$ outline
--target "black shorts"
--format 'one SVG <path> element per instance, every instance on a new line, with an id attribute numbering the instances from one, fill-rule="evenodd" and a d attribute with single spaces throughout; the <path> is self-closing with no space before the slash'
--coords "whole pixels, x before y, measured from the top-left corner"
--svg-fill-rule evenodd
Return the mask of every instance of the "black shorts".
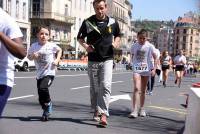
<path id="1" fill-rule="evenodd" d="M 184 71 L 185 69 L 184 65 L 176 65 L 175 70 L 176 71 Z"/>
<path id="2" fill-rule="evenodd" d="M 161 70 L 160 69 L 156 69 L 156 74 L 159 76 L 161 72 Z"/>
<path id="3" fill-rule="evenodd" d="M 164 71 L 170 68 L 170 66 L 168 65 L 162 65 L 162 71 Z"/>

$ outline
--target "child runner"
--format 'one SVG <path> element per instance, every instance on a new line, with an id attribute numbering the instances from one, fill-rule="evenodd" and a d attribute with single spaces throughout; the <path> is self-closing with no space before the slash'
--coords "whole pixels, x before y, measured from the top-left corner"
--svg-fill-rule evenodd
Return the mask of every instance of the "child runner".
<path id="1" fill-rule="evenodd" d="M 60 47 L 53 43 L 49 42 L 48 42 L 50 35 L 49 36 L 50 33 L 47 27 L 40 27 L 37 34 L 38 42 L 33 43 L 30 48 L 28 52 L 28 57 L 30 60 L 34 60 L 36 66 L 37 72 L 37 85 L 39 98 L 39 102 L 42 107 L 43 111 L 42 118 L 43 121 L 47 121 L 52 111 L 52 104 L 49 92 L 49 88 L 52 83 L 54 79 L 56 67 L 57 66 L 62 54 L 62 51 Z M 57 55 L 57 57 L 54 56 Z"/>

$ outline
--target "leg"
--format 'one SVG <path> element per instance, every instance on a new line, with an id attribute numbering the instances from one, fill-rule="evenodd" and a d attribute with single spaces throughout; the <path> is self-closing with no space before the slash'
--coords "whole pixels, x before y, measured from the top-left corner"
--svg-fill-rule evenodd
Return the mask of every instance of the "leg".
<path id="1" fill-rule="evenodd" d="M 109 116 L 109 104 L 111 92 L 112 77 L 113 65 L 113 60 L 110 60 L 106 61 L 101 63 L 103 64 L 100 64 L 99 78 L 100 86 L 98 93 L 98 97 L 97 101 L 98 111 L 100 112 L 101 116 L 99 124 L 105 127 L 107 124 L 107 116 Z"/>
<path id="2" fill-rule="evenodd" d="M 141 79 L 141 84 L 140 99 L 140 107 L 139 112 L 140 116 L 145 117 L 146 115 L 145 109 L 144 108 L 145 98 L 145 94 L 146 86 L 143 86 L 147 83 L 148 79 L 148 76 L 142 76 Z"/>
<path id="3" fill-rule="evenodd" d="M 89 62 L 88 65 L 88 74 L 90 82 L 90 97 L 91 107 L 94 111 L 95 113 L 97 110 L 97 92 L 99 87 L 98 72 L 98 63 L 96 62 Z"/>
<path id="4" fill-rule="evenodd" d="M 112 75 L 113 67 L 112 69 L 113 64 L 113 60 L 109 60 L 104 62 L 100 65 L 99 77 L 100 87 L 98 93 L 98 97 L 97 102 L 98 108 L 100 113 L 105 114 L 108 116 L 109 116 L 109 112 L 108 111 L 109 107 L 109 103 L 111 92 Z"/>
<path id="5" fill-rule="evenodd" d="M 1 117 L 6 104 L 9 96 L 11 92 L 11 90 L 12 88 L 5 85 L 0 85 L 0 117 Z"/>
<path id="6" fill-rule="evenodd" d="M 130 118 L 134 118 L 138 116 L 138 104 L 140 100 L 139 93 L 141 86 L 141 75 L 136 73 L 134 73 L 133 76 L 133 89 L 132 104 L 132 109 L 133 113 L 132 111 L 129 116 Z M 146 88 L 146 85 L 145 86 Z"/>
<path id="7" fill-rule="evenodd" d="M 42 106 L 43 112 L 42 119 L 43 121 L 47 121 L 52 111 L 52 105 L 50 96 L 49 92 L 49 88 L 53 81 L 54 77 L 55 76 L 46 76 L 42 78 L 37 81 L 38 92 L 40 105 Z"/>

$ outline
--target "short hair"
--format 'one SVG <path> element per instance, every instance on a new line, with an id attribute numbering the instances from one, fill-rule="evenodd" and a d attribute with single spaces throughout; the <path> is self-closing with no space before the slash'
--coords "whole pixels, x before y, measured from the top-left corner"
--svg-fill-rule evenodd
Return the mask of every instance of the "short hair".
<path id="1" fill-rule="evenodd" d="M 137 35 L 146 35 L 147 37 L 147 30 L 145 29 L 141 29 L 138 33 Z"/>
<path id="2" fill-rule="evenodd" d="M 47 29 L 49 32 L 50 35 L 50 28 L 47 26 L 39 26 L 38 28 L 37 26 L 37 31 L 35 32 L 39 33 L 42 28 Z"/>
<path id="3" fill-rule="evenodd" d="M 93 5 L 94 7 L 95 3 L 100 3 L 102 1 L 106 3 L 106 0 L 95 0 L 93 1 Z"/>

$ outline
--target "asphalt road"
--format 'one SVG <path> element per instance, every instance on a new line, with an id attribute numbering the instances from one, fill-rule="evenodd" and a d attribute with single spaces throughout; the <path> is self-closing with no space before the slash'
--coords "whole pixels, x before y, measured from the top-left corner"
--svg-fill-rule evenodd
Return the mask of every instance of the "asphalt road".
<path id="1" fill-rule="evenodd" d="M 58 71 L 55 79 L 50 89 L 50 91 L 53 103 L 53 113 L 49 122 L 41 122 L 40 119 L 42 112 L 40 105 L 39 107 L 36 87 L 35 72 L 16 72 L 15 77 L 15 85 L 4 112 L 3 117 L 0 121 L 0 134 L 95 134 L 136 134 L 175 134 L 180 133 L 184 125 L 187 110 L 181 105 L 185 103 L 186 98 L 183 94 L 188 92 L 192 83 L 199 80 L 197 78 L 185 77 L 180 88 L 177 87 L 174 83 L 174 76 L 171 72 L 167 86 L 165 89 L 160 82 L 159 84 L 157 78 L 152 96 L 146 96 L 146 109 L 148 116 L 144 118 L 140 117 L 133 119 L 128 118 L 131 108 L 132 82 L 132 72 L 122 71 L 114 72 L 113 77 L 112 94 L 110 106 L 110 116 L 108 120 L 109 124 L 107 128 L 99 128 L 96 122 L 92 120 L 92 115 L 90 107 L 89 94 L 89 81 L 86 71 L 78 72 Z"/>

